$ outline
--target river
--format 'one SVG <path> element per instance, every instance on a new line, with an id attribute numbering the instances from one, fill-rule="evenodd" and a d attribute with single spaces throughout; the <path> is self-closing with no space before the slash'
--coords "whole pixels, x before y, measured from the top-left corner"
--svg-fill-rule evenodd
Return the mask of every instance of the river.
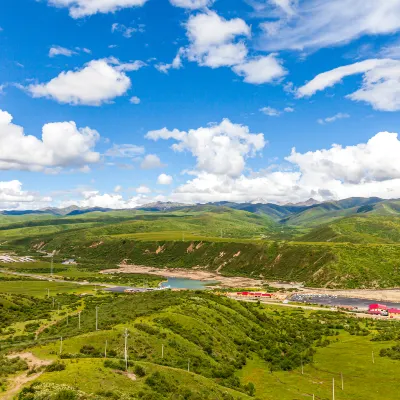
<path id="1" fill-rule="evenodd" d="M 165 277 L 166 281 L 162 282 L 159 286 L 164 288 L 168 287 L 172 289 L 178 289 L 199 290 L 206 290 L 208 285 L 213 285 L 219 282 L 214 281 L 203 281 L 184 278 Z M 104 290 L 117 293 L 121 293 L 128 289 L 136 289 L 139 291 L 145 291 L 144 287 L 140 288 L 135 288 L 127 286 L 119 286 L 106 289 Z"/>

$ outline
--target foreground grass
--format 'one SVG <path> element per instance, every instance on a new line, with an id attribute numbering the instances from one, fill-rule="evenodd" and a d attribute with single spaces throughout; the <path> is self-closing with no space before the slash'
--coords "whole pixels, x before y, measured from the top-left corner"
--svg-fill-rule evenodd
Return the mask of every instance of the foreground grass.
<path id="1" fill-rule="evenodd" d="M 332 379 L 335 379 L 336 399 L 363 400 L 390 399 L 396 399 L 400 390 L 400 381 L 398 377 L 400 373 L 400 362 L 386 358 L 379 357 L 380 349 L 388 347 L 388 343 L 371 342 L 369 338 L 346 335 L 341 337 L 339 342 L 332 344 L 326 348 L 319 349 L 314 358 L 314 363 L 304 367 L 304 376 L 300 369 L 290 372 L 276 372 L 270 373 L 267 363 L 255 356 L 238 374 L 245 381 L 252 381 L 257 387 L 257 396 L 263 399 L 274 399 L 287 400 L 312 398 L 313 393 L 316 399 L 332 399 Z M 344 381 L 344 391 L 341 390 L 341 373 L 343 373 Z M 372 363 L 372 350 L 375 355 L 375 364 Z"/>

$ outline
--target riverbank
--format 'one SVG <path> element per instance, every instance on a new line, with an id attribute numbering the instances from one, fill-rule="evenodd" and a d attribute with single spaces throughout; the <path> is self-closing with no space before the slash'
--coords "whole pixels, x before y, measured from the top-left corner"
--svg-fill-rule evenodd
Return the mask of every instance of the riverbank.
<path id="1" fill-rule="evenodd" d="M 392 289 L 338 289 L 312 288 L 304 287 L 299 283 L 293 283 L 271 282 L 244 277 L 231 277 L 223 276 L 215 272 L 196 269 L 172 268 L 157 268 L 138 265 L 120 265 L 118 269 L 110 269 L 101 271 L 101 273 L 132 273 L 156 275 L 171 278 L 171 277 L 197 280 L 202 281 L 216 281 L 220 282 L 213 288 L 227 288 L 246 287 L 261 288 L 263 284 L 267 284 L 272 287 L 287 290 L 287 292 L 280 292 L 282 298 L 293 294 L 293 289 L 302 294 L 307 293 L 314 295 L 328 295 L 342 297 L 364 299 L 373 300 L 381 302 L 400 302 L 400 288 Z"/>
<path id="2" fill-rule="evenodd" d="M 156 275 L 171 278 L 182 278 L 203 281 L 215 281 L 219 282 L 215 287 L 229 288 L 242 287 L 261 287 L 264 281 L 243 277 L 228 277 L 220 275 L 220 274 L 208 271 L 192 269 L 178 269 L 158 268 L 135 265 L 120 265 L 118 269 L 110 269 L 101 271 L 99 272 L 105 274 L 114 273 L 112 274 L 121 273 L 131 273 Z"/>

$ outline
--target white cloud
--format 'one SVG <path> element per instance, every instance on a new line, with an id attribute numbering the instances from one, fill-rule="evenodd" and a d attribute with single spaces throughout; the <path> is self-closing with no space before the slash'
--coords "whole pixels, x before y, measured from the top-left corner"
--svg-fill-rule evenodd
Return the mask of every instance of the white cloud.
<path id="1" fill-rule="evenodd" d="M 234 72 L 240 76 L 244 77 L 244 81 L 248 83 L 255 84 L 260 84 L 272 82 L 276 81 L 285 76 L 287 72 L 282 66 L 282 61 L 276 58 L 276 54 L 271 54 L 267 56 L 258 57 L 250 60 L 242 64 L 237 65 L 232 68 Z"/>
<path id="2" fill-rule="evenodd" d="M 52 197 L 45 197 L 35 193 L 22 190 L 22 183 L 16 179 L 11 181 L 0 181 L 0 210 L 21 209 L 34 209 L 41 208 L 48 205 L 52 201 Z"/>
<path id="3" fill-rule="evenodd" d="M 280 16 L 273 22 L 276 26 L 274 30 L 270 29 L 270 21 L 264 23 L 265 34 L 260 41 L 260 46 L 265 50 L 296 49 L 294 50 L 312 49 L 345 44 L 364 35 L 379 35 L 395 33 L 400 29 L 400 0 L 381 1 L 371 0 L 312 0 L 295 2 L 286 0 L 273 0 L 274 3 L 278 4 L 286 11 L 285 15 Z M 272 17 L 269 12 L 266 17 Z"/>
<path id="4" fill-rule="evenodd" d="M 159 175 L 157 181 L 158 184 L 163 185 L 170 185 L 173 181 L 173 180 L 172 176 L 164 174 Z"/>
<path id="5" fill-rule="evenodd" d="M 48 0 L 49 5 L 60 7 L 66 7 L 69 9 L 69 13 L 71 17 L 76 19 L 96 14 L 97 13 L 107 13 L 114 12 L 121 9 L 142 6 L 148 1 L 146 0 Z"/>
<path id="6" fill-rule="evenodd" d="M 174 6 L 193 10 L 207 7 L 211 6 L 214 2 L 216 0 L 170 0 L 170 3 Z"/>
<path id="7" fill-rule="evenodd" d="M 151 193 L 151 189 L 146 186 L 142 185 L 137 188 L 136 187 L 136 192 L 139 194 L 146 194 Z"/>
<path id="8" fill-rule="evenodd" d="M 174 59 L 173 59 L 172 63 L 169 64 L 161 63 L 155 65 L 155 68 L 160 72 L 167 74 L 170 69 L 178 69 L 182 68 L 183 64 L 182 62 L 182 58 L 185 54 L 185 48 L 181 47 L 178 51 Z"/>
<path id="9" fill-rule="evenodd" d="M 397 138 L 397 133 L 381 132 L 372 137 L 367 143 L 344 147 L 334 144 L 330 149 L 304 153 L 305 154 L 297 153 L 294 148 L 287 160 L 297 165 L 304 175 L 303 180 L 308 180 L 310 176 L 313 180 L 317 181 L 316 177 L 323 177 L 323 179 L 336 180 L 348 184 L 359 184 L 376 181 L 378 182 L 395 179 L 400 179 L 400 163 L 398 163 L 398 156 L 400 153 L 400 142 Z"/>
<path id="10" fill-rule="evenodd" d="M 173 139 L 179 142 L 171 146 L 173 150 L 179 152 L 186 150 L 190 151 L 197 160 L 197 170 L 218 175 L 227 175 L 233 177 L 240 175 L 245 167 L 245 159 L 249 157 L 254 157 L 258 152 L 264 148 L 265 142 L 263 134 L 252 134 L 248 127 L 233 123 L 226 118 L 218 125 L 213 125 L 196 129 L 192 129 L 187 132 L 182 132 L 176 129 L 170 131 L 166 128 L 155 131 L 149 131 L 145 138 L 154 140 L 163 139 Z"/>
<path id="11" fill-rule="evenodd" d="M 195 177 L 177 188 L 170 196 L 170 200 L 190 203 L 226 200 L 240 202 L 251 201 L 262 196 L 267 201 L 280 203 L 303 201 L 311 197 L 318 200 L 341 199 L 351 197 L 365 197 L 376 196 L 384 198 L 400 198 L 400 165 L 397 158 L 400 153 L 400 142 L 396 133 L 381 132 L 377 134 L 366 143 L 348 146 L 334 145 L 330 148 L 303 153 L 299 153 L 293 148 L 291 155 L 285 158 L 288 164 L 236 176 L 230 176 L 226 174 L 218 174 L 202 170 L 195 173 Z"/>
<path id="12" fill-rule="evenodd" d="M 281 113 L 280 111 L 274 108 L 268 106 L 260 109 L 261 112 L 268 116 L 272 116 L 275 117 L 280 115 Z"/>
<path id="13" fill-rule="evenodd" d="M 123 158 L 129 158 L 144 154 L 145 150 L 146 149 L 142 146 L 138 146 L 133 144 L 126 144 L 118 145 L 114 144 L 111 148 L 106 151 L 105 155 L 110 157 Z"/>
<path id="14" fill-rule="evenodd" d="M 190 17 L 186 25 L 187 33 L 191 45 L 187 48 L 187 55 L 189 60 L 198 62 L 201 65 L 215 68 L 223 66 L 231 66 L 243 62 L 247 54 L 247 48 L 243 43 L 234 41 L 239 37 L 250 37 L 250 28 L 245 21 L 239 18 L 228 20 L 224 19 L 214 12 L 208 11 L 205 13 L 201 13 Z"/>
<path id="15" fill-rule="evenodd" d="M 76 52 L 70 49 L 65 48 L 60 46 L 52 46 L 49 51 L 49 57 L 51 57 L 51 58 L 56 56 L 61 55 L 65 56 L 70 57 L 73 55 L 77 54 Z"/>
<path id="16" fill-rule="evenodd" d="M 337 121 L 336 120 L 348 118 L 350 117 L 350 115 L 346 113 L 338 113 L 331 117 L 321 118 L 317 120 L 318 123 L 324 125 L 322 124 L 329 123 Z"/>
<path id="17" fill-rule="evenodd" d="M 372 59 L 341 67 L 320 74 L 303 86 L 298 89 L 297 96 L 300 97 L 311 96 L 317 92 L 333 86 L 339 82 L 345 77 L 357 74 L 363 74 L 363 82 L 361 88 L 355 92 L 348 95 L 347 98 L 356 101 L 362 101 L 368 103 L 376 110 L 389 111 L 395 111 L 400 110 L 400 61 L 388 59 Z"/>
<path id="18" fill-rule="evenodd" d="M 131 38 L 133 33 L 140 32 L 138 33 L 143 33 L 144 31 L 144 25 L 142 24 L 138 25 L 138 27 L 128 27 L 123 24 L 115 23 L 113 23 L 111 29 L 112 33 L 116 32 L 120 32 L 125 38 Z"/>
<path id="19" fill-rule="evenodd" d="M 281 111 L 272 107 L 268 106 L 264 107 L 263 107 L 258 110 L 268 116 L 275 117 L 276 117 L 280 116 L 283 112 L 290 113 L 295 111 L 294 108 L 290 107 L 286 107 Z"/>
<path id="20" fill-rule="evenodd" d="M 151 169 L 160 168 L 164 166 L 164 164 L 162 164 L 160 159 L 157 155 L 153 154 L 147 154 L 141 163 L 140 167 L 142 168 L 140 169 Z"/>
<path id="21" fill-rule="evenodd" d="M 67 207 L 72 205 L 76 205 L 80 207 L 97 207 L 117 209 L 125 209 L 134 208 L 149 202 L 149 200 L 146 195 L 140 194 L 136 196 L 126 199 L 124 199 L 122 195 L 117 193 L 106 193 L 102 194 L 98 191 L 83 191 L 82 194 L 83 199 L 79 199 L 64 201 L 59 204 L 60 207 Z"/>
<path id="22" fill-rule="evenodd" d="M 133 104 L 137 105 L 140 104 L 141 100 L 139 97 L 135 96 L 134 96 L 130 98 L 130 103 Z"/>
<path id="23" fill-rule="evenodd" d="M 77 128 L 75 122 L 62 122 L 45 124 L 42 129 L 42 140 L 30 135 L 25 135 L 23 128 L 12 123 L 12 117 L 9 113 L 0 110 L 0 169 L 5 170 L 21 170 L 51 172 L 59 172 L 60 169 L 66 167 L 76 167 L 81 168 L 89 164 L 97 163 L 100 159 L 100 154 L 94 151 L 95 146 L 100 137 L 98 132 L 88 127 L 82 128 Z"/>
<path id="24" fill-rule="evenodd" d="M 118 193 L 122 191 L 122 187 L 121 185 L 117 185 L 116 187 L 115 185 L 114 192 L 117 193 Z"/>
<path id="25" fill-rule="evenodd" d="M 114 66 L 106 60 L 93 60 L 87 64 L 81 69 L 73 71 L 62 72 L 56 77 L 47 83 L 35 84 L 30 85 L 25 89 L 34 97 L 43 97 L 50 98 L 59 102 L 75 105 L 83 105 L 98 106 L 104 103 L 112 101 L 115 98 L 124 95 L 131 86 L 131 82 L 128 76 L 123 72 L 126 64 L 121 64 Z"/>

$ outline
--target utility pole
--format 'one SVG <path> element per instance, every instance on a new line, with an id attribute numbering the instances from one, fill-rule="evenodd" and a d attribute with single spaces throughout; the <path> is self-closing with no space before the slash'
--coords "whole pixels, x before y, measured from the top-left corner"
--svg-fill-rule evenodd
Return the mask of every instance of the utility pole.
<path id="1" fill-rule="evenodd" d="M 342 392 L 344 389 L 344 383 L 343 374 L 341 371 L 341 382 Z"/>
<path id="2" fill-rule="evenodd" d="M 105 346 L 105 350 L 104 357 L 107 358 L 107 346 L 108 342 L 106 339 Z"/>
<path id="3" fill-rule="evenodd" d="M 53 296 L 53 308 L 54 310 L 55 302 L 55 298 Z"/>
<path id="4" fill-rule="evenodd" d="M 59 354 L 61 355 L 62 353 L 63 339 L 61 336 L 60 341 L 60 350 Z"/>
<path id="5" fill-rule="evenodd" d="M 162 358 L 164 358 L 164 344 L 162 344 Z"/>
<path id="6" fill-rule="evenodd" d="M 68 327 L 69 323 L 69 314 L 67 313 L 66 322 Z"/>
<path id="7" fill-rule="evenodd" d="M 303 361 L 301 358 L 301 372 L 303 376 L 304 374 L 304 370 Z"/>
<path id="8" fill-rule="evenodd" d="M 53 260 L 54 254 L 52 254 L 51 261 L 51 277 L 53 277 Z"/>
<path id="9" fill-rule="evenodd" d="M 96 306 L 96 332 L 98 329 L 98 306 Z"/>
<path id="10" fill-rule="evenodd" d="M 47 292 L 47 296 L 49 299 L 50 295 L 50 292 L 48 287 Z"/>
<path id="11" fill-rule="evenodd" d="M 372 351 L 372 363 L 375 364 L 374 353 L 374 351 Z"/>
<path id="12" fill-rule="evenodd" d="M 81 310 L 78 314 L 78 328 L 80 331 L 81 327 Z"/>
<path id="13" fill-rule="evenodd" d="M 332 400 L 335 400 L 335 380 L 333 377 L 332 386 Z"/>
<path id="14" fill-rule="evenodd" d="M 127 340 L 129 335 L 128 334 L 128 330 L 126 327 L 124 336 L 125 340 L 125 352 L 124 350 L 125 357 L 126 371 L 128 371 L 128 357 L 127 344 Z"/>

